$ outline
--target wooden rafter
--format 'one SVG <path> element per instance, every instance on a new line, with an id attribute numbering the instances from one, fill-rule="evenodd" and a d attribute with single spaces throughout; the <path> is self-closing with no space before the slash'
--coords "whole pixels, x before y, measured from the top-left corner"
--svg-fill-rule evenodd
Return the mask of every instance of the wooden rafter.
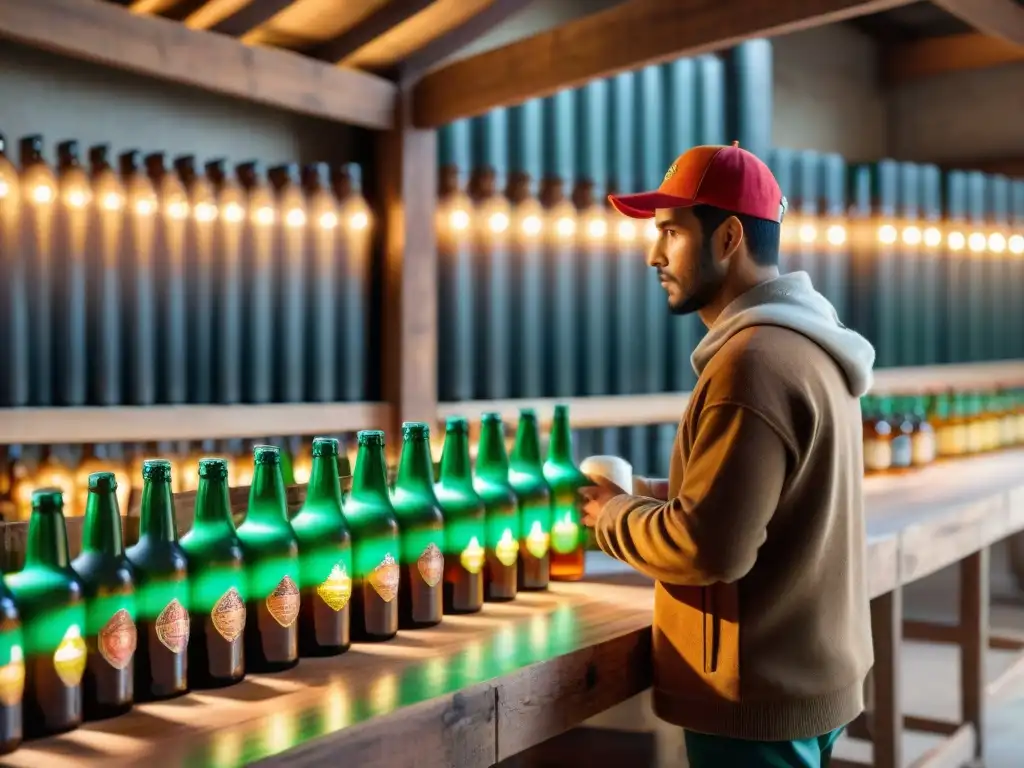
<path id="1" fill-rule="evenodd" d="M 209 26 L 210 31 L 240 37 L 264 23 L 282 10 L 292 4 L 293 0 L 250 0 L 250 2 Z"/>
<path id="2" fill-rule="evenodd" d="M 0 0 L 0 37 L 72 57 L 290 110 L 369 128 L 388 129 L 393 124 L 396 87 L 392 83 L 371 74 L 331 66 L 288 51 L 248 46 L 222 35 L 188 29 L 178 22 L 134 13 L 100 0 Z"/>
<path id="3" fill-rule="evenodd" d="M 931 0 L 935 4 L 980 32 L 1020 45 L 1024 45 L 1024 6 L 1016 0 Z"/>
<path id="4" fill-rule="evenodd" d="M 512 104 L 645 65 L 731 47 L 746 39 L 776 35 L 827 24 L 908 4 L 909 0 L 777 0 L 753 3 L 742 0 L 634 0 L 499 48 L 453 62 L 423 77 L 414 91 L 414 120 L 418 126 L 439 126 L 456 119 L 480 114 L 498 106 Z"/>
<path id="5" fill-rule="evenodd" d="M 970 33 L 918 40 L 889 46 L 884 55 L 884 75 L 887 85 L 896 85 L 920 79 L 957 71 L 987 69 L 1008 64 L 1024 62 L 1024 47 L 999 38 L 979 33 Z"/>
<path id="6" fill-rule="evenodd" d="M 432 4 L 433 0 L 390 0 L 352 27 L 336 37 L 312 48 L 307 54 L 324 61 L 339 62 L 383 34 L 409 19 Z"/>

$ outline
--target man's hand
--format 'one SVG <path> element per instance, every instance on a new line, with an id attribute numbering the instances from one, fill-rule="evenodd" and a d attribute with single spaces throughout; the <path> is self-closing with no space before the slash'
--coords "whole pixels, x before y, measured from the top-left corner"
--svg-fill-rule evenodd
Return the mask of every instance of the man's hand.
<path id="1" fill-rule="evenodd" d="M 591 478 L 595 485 L 580 487 L 579 492 L 584 501 L 581 515 L 583 524 L 589 528 L 594 528 L 607 502 L 617 496 L 627 492 L 606 478 L 596 476 Z"/>

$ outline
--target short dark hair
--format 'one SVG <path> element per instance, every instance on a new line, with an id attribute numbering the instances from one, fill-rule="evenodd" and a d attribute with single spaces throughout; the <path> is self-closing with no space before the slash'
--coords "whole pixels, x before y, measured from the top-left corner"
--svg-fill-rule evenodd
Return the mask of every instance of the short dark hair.
<path id="1" fill-rule="evenodd" d="M 754 262 L 760 266 L 777 266 L 779 261 L 781 234 L 781 223 L 734 212 L 707 205 L 697 205 L 692 208 L 693 214 L 700 223 L 705 243 L 709 242 L 712 234 L 725 220 L 735 215 L 742 225 L 747 247 Z"/>

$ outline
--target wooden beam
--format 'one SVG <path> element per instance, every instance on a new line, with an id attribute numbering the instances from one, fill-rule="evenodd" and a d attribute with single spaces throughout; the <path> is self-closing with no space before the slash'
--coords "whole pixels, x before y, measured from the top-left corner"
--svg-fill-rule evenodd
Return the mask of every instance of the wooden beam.
<path id="1" fill-rule="evenodd" d="M 432 4 L 434 0 L 390 0 L 353 26 L 334 38 L 318 44 L 305 53 L 315 58 L 335 63 L 340 62 L 364 46 L 423 10 Z"/>
<path id="2" fill-rule="evenodd" d="M 1020 45 L 1024 46 L 1024 6 L 1016 0 L 932 0 L 933 3 L 980 32 Z"/>
<path id="3" fill-rule="evenodd" d="M 0 37 L 67 56 L 231 96 L 367 128 L 389 129 L 393 122 L 396 88 L 392 83 L 371 74 L 329 66 L 292 52 L 248 46 L 225 36 L 189 29 L 178 22 L 137 14 L 102 0 L 0 0 Z"/>
<path id="4" fill-rule="evenodd" d="M 250 0 L 248 3 L 208 27 L 210 31 L 236 37 L 240 37 L 263 24 L 285 8 L 292 4 L 293 0 Z"/>
<path id="5" fill-rule="evenodd" d="M 981 70 L 1017 63 L 1024 62 L 1024 47 L 997 37 L 979 33 L 966 33 L 906 42 L 887 47 L 883 55 L 883 75 L 886 86 L 894 86 L 926 78 L 958 71 Z"/>
<path id="6" fill-rule="evenodd" d="M 728 48 L 750 38 L 773 36 L 807 28 L 819 26 L 908 4 L 910 0 L 780 0 L 769 3 L 750 3 L 743 0 L 633 0 L 500 48 L 453 62 L 422 78 L 414 92 L 414 124 L 435 127 L 465 117 L 477 115 L 499 106 L 518 103 L 628 70 L 677 58 Z"/>

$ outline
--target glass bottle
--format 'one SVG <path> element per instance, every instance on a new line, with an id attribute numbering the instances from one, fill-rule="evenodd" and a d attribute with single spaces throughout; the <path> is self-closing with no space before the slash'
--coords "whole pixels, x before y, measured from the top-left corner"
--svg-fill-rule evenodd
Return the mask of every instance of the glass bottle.
<path id="1" fill-rule="evenodd" d="M 892 465 L 892 426 L 880 411 L 878 400 L 872 396 L 865 396 L 862 401 L 863 439 L 864 467 L 866 474 L 874 474 L 889 471 Z"/>
<path id="2" fill-rule="evenodd" d="M 913 440 L 914 426 L 910 418 L 905 399 L 901 397 L 882 397 L 881 402 L 882 415 L 889 420 L 892 426 L 891 455 L 891 471 L 897 473 L 904 472 L 912 466 L 913 458 Z"/>
<path id="3" fill-rule="evenodd" d="M 445 537 L 445 521 L 435 492 L 431 451 L 429 425 L 419 422 L 404 422 L 403 427 L 403 446 L 396 479 L 391 497 L 401 537 L 401 584 L 399 594 L 399 624 L 401 628 L 416 628 L 436 625 L 442 620 Z"/>
<path id="4" fill-rule="evenodd" d="M 1010 448 L 1016 444 L 1017 436 L 1017 424 L 1012 392 L 1008 390 L 1003 390 L 997 394 L 999 405 L 999 433 L 1000 437 L 999 442 L 1000 448 Z"/>
<path id="5" fill-rule="evenodd" d="M 242 547 L 231 514 L 228 480 L 228 461 L 220 458 L 204 458 L 199 461 L 199 478 L 192 529 L 182 538 L 181 545 L 188 558 L 190 590 L 189 600 L 191 633 L 188 649 L 189 684 L 193 689 L 222 687 L 239 682 L 245 676 L 244 632 L 246 620 L 247 581 Z"/>
<path id="6" fill-rule="evenodd" d="M 489 601 L 507 601 L 515 598 L 518 590 L 518 567 L 520 528 L 518 501 L 509 481 L 509 459 L 505 444 L 504 427 L 500 413 L 490 412 L 482 415 L 474 487 L 485 506 L 486 534 L 485 546 L 487 561 L 485 572 L 485 599 Z"/>
<path id="7" fill-rule="evenodd" d="M 341 654 L 350 647 L 350 607 L 353 567 L 351 534 L 343 514 L 337 457 L 338 441 L 332 438 L 317 437 L 312 440 L 311 464 L 306 497 L 302 508 L 292 520 L 292 525 L 299 543 L 301 604 L 299 620 L 299 636 L 300 652 L 302 656 L 326 656 Z"/>
<path id="8" fill-rule="evenodd" d="M 117 503 L 115 475 L 109 471 L 91 474 L 83 531 L 82 552 L 71 564 L 81 580 L 86 600 L 85 634 L 88 654 L 83 686 L 83 709 L 86 720 L 103 719 L 125 713 L 132 708 L 134 701 L 133 657 L 137 647 L 136 600 L 132 570 L 123 547 L 121 520 Z"/>
<path id="9" fill-rule="evenodd" d="M 125 552 L 134 570 L 139 643 L 136 651 L 134 668 L 136 700 L 141 701 L 170 698 L 185 693 L 188 688 L 187 650 L 190 636 L 189 586 L 186 554 L 179 543 L 174 505 L 171 491 L 172 469 L 170 461 L 152 458 L 143 463 L 143 487 L 140 512 L 140 533 L 138 542 Z"/>
<path id="10" fill-rule="evenodd" d="M 976 393 L 970 392 L 963 396 L 963 419 L 965 426 L 965 451 L 967 455 L 973 455 L 982 451 L 984 443 L 984 432 L 983 415 L 980 400 Z"/>
<path id="11" fill-rule="evenodd" d="M 23 731 L 23 698 L 26 678 L 24 652 L 24 639 L 20 618 L 13 595 L 1 578 L 0 581 L 0 754 L 6 754 L 15 750 L 22 741 Z"/>
<path id="12" fill-rule="evenodd" d="M 357 434 L 358 450 L 350 494 L 345 501 L 344 513 L 352 534 L 354 575 L 351 622 L 352 640 L 381 641 L 394 637 L 398 630 L 398 594 L 400 587 L 400 567 L 396 558 L 400 556 L 399 529 L 390 497 L 384 451 L 384 432 L 365 429 Z"/>
<path id="13" fill-rule="evenodd" d="M 61 491 L 54 489 L 41 489 L 33 492 L 26 547 L 25 565 L 22 570 L 7 577 L 7 583 L 15 598 L 22 620 L 24 668 L 23 725 L 26 738 L 47 736 L 76 728 L 82 721 L 82 680 L 86 665 L 87 649 L 83 636 L 86 618 L 81 581 L 70 565 Z"/>
<path id="14" fill-rule="evenodd" d="M 571 430 L 567 405 L 555 405 L 548 449 L 548 457 L 543 466 L 544 476 L 551 490 L 552 515 L 550 573 L 553 580 L 575 581 L 584 576 L 585 540 L 581 523 L 579 489 L 592 483 L 579 469 L 574 460 Z"/>
<path id="15" fill-rule="evenodd" d="M 486 557 L 483 544 L 486 538 L 484 505 L 474 488 L 469 450 L 468 423 L 464 418 L 455 417 L 447 419 L 445 439 L 436 490 L 445 522 L 444 609 L 446 613 L 473 613 L 482 609 L 484 594 L 484 566 Z"/>
<path id="16" fill-rule="evenodd" d="M 253 454 L 254 471 L 246 518 L 238 529 L 238 536 L 242 544 L 248 577 L 245 636 L 246 665 L 249 672 L 272 672 L 290 668 L 298 664 L 298 617 L 300 609 L 298 542 L 287 515 L 286 494 L 281 469 L 281 451 L 276 446 L 260 445 L 255 447 Z"/>
<path id="17" fill-rule="evenodd" d="M 549 556 L 551 517 L 551 501 L 550 490 L 544 475 L 541 459 L 538 421 L 534 409 L 521 409 L 516 436 L 511 455 L 509 481 L 518 499 L 520 519 L 520 539 L 518 585 L 520 590 L 542 590 L 548 588 L 550 567 Z"/>
<path id="18" fill-rule="evenodd" d="M 936 432 L 928 417 L 927 398 L 923 396 L 916 396 L 912 399 L 911 412 L 911 419 L 914 429 L 912 437 L 912 464 L 916 467 L 922 467 L 930 464 L 936 459 Z"/>

